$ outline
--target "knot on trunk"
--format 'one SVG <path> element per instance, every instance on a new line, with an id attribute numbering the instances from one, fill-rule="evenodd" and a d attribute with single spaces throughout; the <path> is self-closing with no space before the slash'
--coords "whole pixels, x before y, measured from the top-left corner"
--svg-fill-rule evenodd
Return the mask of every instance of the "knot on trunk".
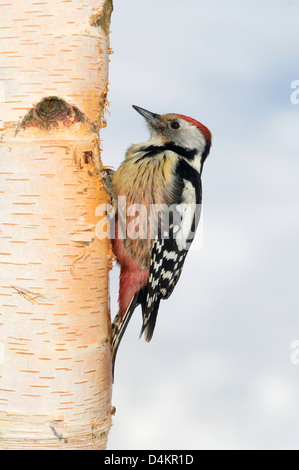
<path id="1" fill-rule="evenodd" d="M 17 127 L 16 134 L 22 129 L 23 130 L 34 127 L 45 130 L 50 130 L 54 128 L 69 127 L 77 123 L 84 123 L 88 120 L 83 113 L 75 106 L 72 105 L 61 98 L 54 96 L 45 97 L 26 114 Z"/>

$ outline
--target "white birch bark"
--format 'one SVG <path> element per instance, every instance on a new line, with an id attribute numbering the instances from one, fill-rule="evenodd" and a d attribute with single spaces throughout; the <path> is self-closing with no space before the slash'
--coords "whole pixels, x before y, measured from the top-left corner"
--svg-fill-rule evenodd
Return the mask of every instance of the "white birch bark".
<path id="1" fill-rule="evenodd" d="M 102 124 L 108 84 L 109 29 L 112 0 L 2 0 L 0 6 L 0 378 L 0 449 L 104 449 L 111 423 L 111 376 L 110 323 L 108 304 L 109 245 L 107 240 L 98 240 L 95 235 L 97 205 L 108 200 L 99 177 L 100 161 L 98 132 Z"/>

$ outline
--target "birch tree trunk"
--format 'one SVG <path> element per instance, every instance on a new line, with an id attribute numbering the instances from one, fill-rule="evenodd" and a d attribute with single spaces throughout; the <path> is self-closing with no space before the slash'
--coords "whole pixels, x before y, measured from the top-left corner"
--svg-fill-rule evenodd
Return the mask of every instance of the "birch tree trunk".
<path id="1" fill-rule="evenodd" d="M 0 6 L 0 306 L 0 449 L 104 449 L 111 423 L 111 379 L 110 324 L 108 304 L 109 243 L 107 239 L 100 240 L 95 236 L 96 206 L 108 200 L 98 174 L 101 167 L 98 131 L 104 125 L 103 114 L 106 100 L 108 79 L 109 29 L 113 0 L 2 0 Z"/>

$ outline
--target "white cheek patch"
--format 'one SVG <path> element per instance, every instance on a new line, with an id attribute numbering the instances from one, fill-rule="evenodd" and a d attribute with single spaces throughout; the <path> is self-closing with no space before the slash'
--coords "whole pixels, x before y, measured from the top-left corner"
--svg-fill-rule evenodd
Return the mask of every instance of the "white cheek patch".
<path id="1" fill-rule="evenodd" d="M 177 138 L 176 142 L 185 148 L 192 149 L 197 149 L 201 153 L 203 152 L 206 146 L 206 142 L 205 138 L 202 133 L 195 125 L 191 125 L 184 120 L 180 120 L 181 130 L 177 134 Z"/>

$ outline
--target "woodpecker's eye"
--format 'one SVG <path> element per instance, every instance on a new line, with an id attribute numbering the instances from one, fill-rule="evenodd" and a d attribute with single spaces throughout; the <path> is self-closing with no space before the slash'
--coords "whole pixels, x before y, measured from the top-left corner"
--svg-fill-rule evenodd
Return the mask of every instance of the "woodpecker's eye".
<path id="1" fill-rule="evenodd" d="M 176 130 L 180 128 L 181 127 L 178 121 L 173 121 L 171 124 L 171 128 Z"/>

